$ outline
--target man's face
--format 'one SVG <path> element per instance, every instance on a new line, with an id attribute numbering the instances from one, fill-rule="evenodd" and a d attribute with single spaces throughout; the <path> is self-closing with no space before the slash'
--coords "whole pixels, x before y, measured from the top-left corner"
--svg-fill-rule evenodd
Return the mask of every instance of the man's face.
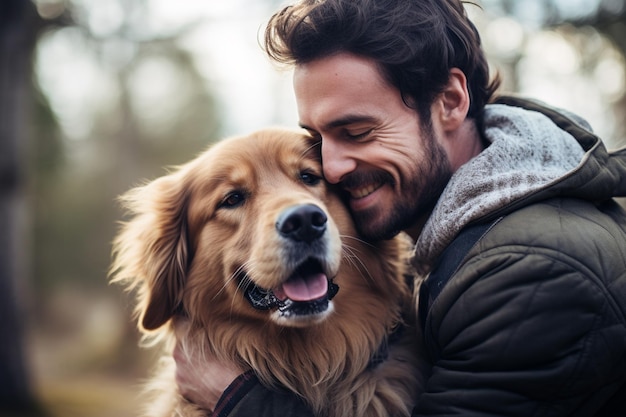
<path id="1" fill-rule="evenodd" d="M 337 184 L 347 193 L 349 205 L 360 233 L 367 239 L 374 240 L 390 238 L 402 230 L 409 230 L 423 224 L 452 175 L 449 160 L 436 135 L 437 127 L 432 125 L 431 120 L 422 121 L 416 111 L 405 104 L 398 90 L 386 81 L 372 60 L 346 53 L 340 53 L 308 63 L 297 65 L 294 74 L 294 87 L 301 125 L 322 140 L 322 156 L 324 175 L 329 182 Z"/>

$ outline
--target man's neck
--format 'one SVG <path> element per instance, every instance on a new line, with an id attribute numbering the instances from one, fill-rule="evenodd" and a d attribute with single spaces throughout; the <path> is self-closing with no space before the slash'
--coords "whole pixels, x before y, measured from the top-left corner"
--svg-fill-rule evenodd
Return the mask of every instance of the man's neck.
<path id="1" fill-rule="evenodd" d="M 423 216 L 416 222 L 412 225 L 404 230 L 403 231 L 409 235 L 413 241 L 416 241 L 420 234 L 429 217 L 432 212 L 427 213 L 429 214 Z"/>
<path id="2" fill-rule="evenodd" d="M 461 126 L 456 132 L 452 142 L 454 145 L 453 149 L 448 151 L 448 156 L 452 175 L 459 169 L 459 168 L 470 160 L 478 155 L 485 149 L 485 145 L 479 132 L 476 124 L 473 119 L 466 119 Z M 421 217 L 409 227 L 404 230 L 414 241 L 416 241 L 432 212 L 432 210 Z"/>
<path id="3" fill-rule="evenodd" d="M 452 173 L 455 173 L 460 167 L 479 154 L 486 148 L 482 140 L 476 124 L 473 119 L 466 119 L 461 126 L 455 133 L 456 137 L 454 141 L 456 145 L 454 151 L 449 154 L 449 160 Z"/>

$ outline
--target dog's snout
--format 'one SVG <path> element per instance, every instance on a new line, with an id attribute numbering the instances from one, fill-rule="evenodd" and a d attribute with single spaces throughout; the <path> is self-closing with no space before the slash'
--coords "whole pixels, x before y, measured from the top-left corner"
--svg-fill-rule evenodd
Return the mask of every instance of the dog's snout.
<path id="1" fill-rule="evenodd" d="M 306 204 L 291 207 L 282 212 L 276 224 L 277 231 L 283 236 L 296 241 L 303 241 L 309 243 L 321 237 L 324 233 L 326 229 L 327 220 L 327 216 L 321 208 L 313 204 Z"/>

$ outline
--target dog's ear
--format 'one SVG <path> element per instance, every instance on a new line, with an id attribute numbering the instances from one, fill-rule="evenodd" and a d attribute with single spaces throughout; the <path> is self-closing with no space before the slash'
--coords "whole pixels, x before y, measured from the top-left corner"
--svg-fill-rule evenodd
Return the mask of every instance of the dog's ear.
<path id="1" fill-rule="evenodd" d="M 142 328 L 146 330 L 154 330 L 166 323 L 179 309 L 182 303 L 183 289 L 190 259 L 189 232 L 187 222 L 187 209 L 189 194 L 182 178 L 175 173 L 158 179 L 144 186 L 133 189 L 122 196 L 120 200 L 132 217 L 130 221 L 123 223 L 122 229 L 114 241 L 113 248 L 114 260 L 112 268 L 113 282 L 124 282 L 130 290 L 137 289 L 138 304 L 136 310 Z"/>

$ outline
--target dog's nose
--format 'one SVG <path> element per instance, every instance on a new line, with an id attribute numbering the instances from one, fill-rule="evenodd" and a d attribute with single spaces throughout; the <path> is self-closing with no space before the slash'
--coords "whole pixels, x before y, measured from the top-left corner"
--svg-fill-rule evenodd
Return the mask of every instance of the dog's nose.
<path id="1" fill-rule="evenodd" d="M 326 229 L 327 217 L 324 211 L 314 204 L 304 204 L 290 207 L 281 213 L 276 224 L 276 228 L 281 235 L 290 239 L 297 241 L 303 241 L 309 243 L 322 236 Z"/>

